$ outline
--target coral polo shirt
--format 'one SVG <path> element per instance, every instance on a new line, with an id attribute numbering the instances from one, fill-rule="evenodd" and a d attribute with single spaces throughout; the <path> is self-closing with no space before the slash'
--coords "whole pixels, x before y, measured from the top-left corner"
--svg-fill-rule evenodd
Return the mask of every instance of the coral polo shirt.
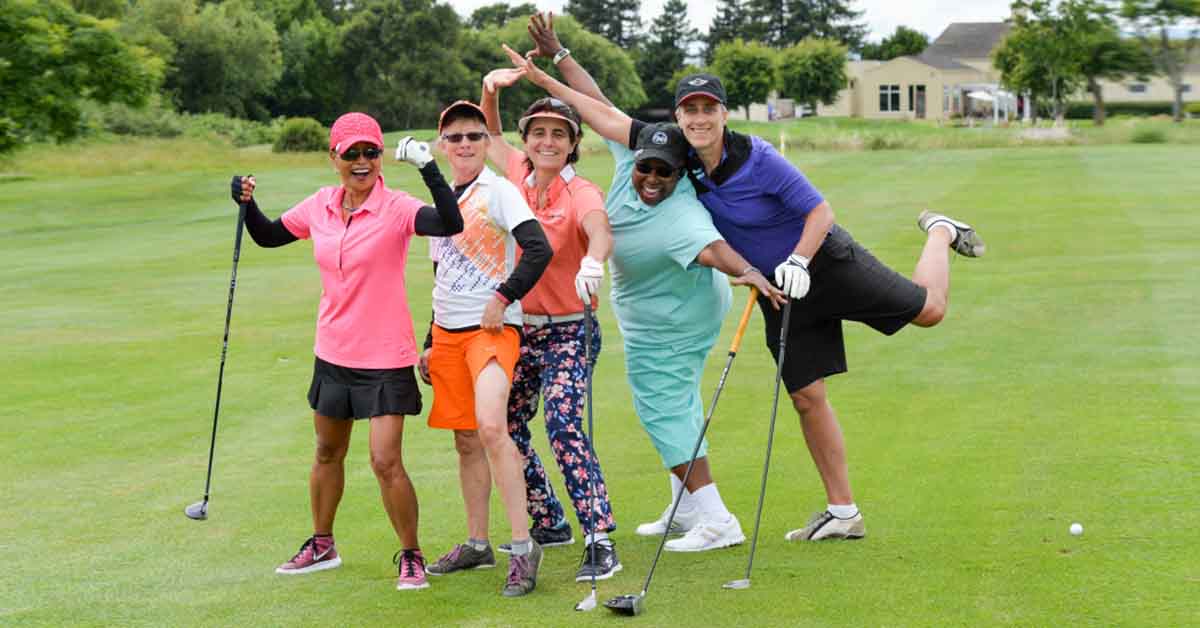
<path id="1" fill-rule="evenodd" d="M 582 259 L 587 253 L 588 239 L 583 227 L 583 217 L 594 211 L 605 212 L 604 200 L 600 189 L 589 181 L 577 175 L 571 165 L 566 165 L 548 187 L 545 206 L 538 206 L 538 191 L 534 184 L 534 175 L 525 163 L 526 155 L 516 150 L 510 157 L 506 166 L 506 176 L 521 192 L 543 229 L 554 252 L 553 258 L 538 282 L 521 300 L 524 313 L 542 315 L 564 315 L 582 312 L 583 306 L 576 292 L 574 283 Z M 598 301 L 593 296 L 592 308 L 596 308 Z"/>
<path id="2" fill-rule="evenodd" d="M 409 243 L 415 232 L 415 216 L 425 203 L 403 192 L 387 189 L 381 175 L 367 200 L 348 222 L 342 220 L 341 209 L 345 189 L 340 186 L 323 188 L 282 215 L 282 223 L 296 238 L 313 240 L 313 254 L 320 272 L 323 288 L 319 304 L 314 352 L 322 360 L 344 367 L 370 369 L 402 368 L 414 365 L 418 360 L 411 315 L 406 296 L 405 271 Z"/>

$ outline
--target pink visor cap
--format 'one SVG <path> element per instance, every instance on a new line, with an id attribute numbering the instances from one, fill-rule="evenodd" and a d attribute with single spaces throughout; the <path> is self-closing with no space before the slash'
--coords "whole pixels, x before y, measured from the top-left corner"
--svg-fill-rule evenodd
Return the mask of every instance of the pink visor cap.
<path id="1" fill-rule="evenodd" d="M 334 123 L 330 132 L 330 149 L 339 153 L 343 152 L 358 142 L 368 142 L 380 148 L 385 147 L 380 126 L 374 118 L 366 114 L 358 112 L 351 112 L 340 116 Z"/>

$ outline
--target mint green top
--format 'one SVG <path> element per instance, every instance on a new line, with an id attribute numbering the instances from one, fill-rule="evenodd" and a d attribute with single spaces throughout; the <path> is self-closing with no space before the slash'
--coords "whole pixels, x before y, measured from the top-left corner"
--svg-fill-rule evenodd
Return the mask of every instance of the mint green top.
<path id="1" fill-rule="evenodd" d="M 723 238 L 713 225 L 711 216 L 697 198 L 691 182 L 685 177 L 680 180 L 672 195 L 653 207 L 642 202 L 632 184 L 634 153 L 626 147 L 610 141 L 608 145 L 617 165 L 606 203 L 615 244 L 610 263 L 612 279 L 612 304 L 627 348 L 671 347 L 690 348 L 699 343 L 713 343 L 733 299 L 725 274 L 695 262 L 696 256 L 709 244 Z"/>

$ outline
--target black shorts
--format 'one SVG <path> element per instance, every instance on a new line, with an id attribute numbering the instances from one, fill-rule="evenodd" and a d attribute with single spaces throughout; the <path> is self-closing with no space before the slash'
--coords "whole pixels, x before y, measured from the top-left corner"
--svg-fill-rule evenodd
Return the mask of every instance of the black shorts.
<path id="1" fill-rule="evenodd" d="M 308 394 L 309 406 L 317 413 L 332 418 L 344 419 L 367 418 L 385 415 L 419 415 L 422 409 L 422 401 L 413 367 L 389 369 L 359 369 L 343 367 L 325 361 L 317 357 L 314 363 L 313 377 Z"/>
<path id="2" fill-rule="evenodd" d="M 811 282 L 810 292 L 804 298 L 793 303 L 786 346 L 787 354 L 783 371 L 783 379 L 789 392 L 793 392 L 825 377 L 847 371 L 842 324 L 843 319 L 860 322 L 890 336 L 912 321 L 923 310 L 927 290 L 883 264 L 841 227 L 834 225 L 809 267 Z M 759 306 L 764 318 L 768 348 L 777 361 L 783 310 L 775 310 L 764 297 L 759 297 Z"/>

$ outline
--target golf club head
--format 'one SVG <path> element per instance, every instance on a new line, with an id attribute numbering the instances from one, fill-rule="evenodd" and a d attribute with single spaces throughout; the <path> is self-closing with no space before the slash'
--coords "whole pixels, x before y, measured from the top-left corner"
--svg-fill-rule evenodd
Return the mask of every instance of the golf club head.
<path id="1" fill-rule="evenodd" d="M 195 503 L 185 508 L 185 513 L 188 518 L 195 520 L 207 520 L 207 500 L 203 500 L 203 501 Z"/>
<path id="2" fill-rule="evenodd" d="M 737 590 L 748 589 L 751 585 L 751 581 L 748 579 L 738 579 L 727 582 L 722 585 L 724 589 Z"/>
<path id="3" fill-rule="evenodd" d="M 623 595 L 612 598 L 605 602 L 605 606 L 613 612 L 620 615 L 633 616 L 641 615 L 644 611 L 643 596 L 635 594 Z"/>
<path id="4" fill-rule="evenodd" d="M 575 611 L 590 611 L 596 608 L 597 604 L 597 598 L 596 600 L 595 589 L 590 594 L 575 606 Z"/>

